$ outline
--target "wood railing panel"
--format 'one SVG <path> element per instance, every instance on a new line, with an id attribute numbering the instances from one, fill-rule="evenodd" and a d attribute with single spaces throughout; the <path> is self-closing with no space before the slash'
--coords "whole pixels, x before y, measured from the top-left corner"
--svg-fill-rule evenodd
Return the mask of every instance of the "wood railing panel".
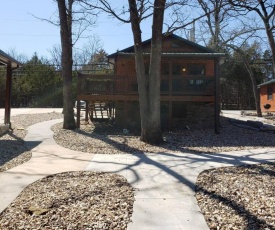
<path id="1" fill-rule="evenodd" d="M 136 76 L 114 75 L 86 75 L 78 74 L 78 94 L 108 95 L 133 95 L 138 94 L 138 86 Z M 196 76 L 173 76 L 170 78 L 167 76 L 161 76 L 161 81 L 160 85 L 161 95 L 201 95 L 214 95 L 214 77 Z"/>

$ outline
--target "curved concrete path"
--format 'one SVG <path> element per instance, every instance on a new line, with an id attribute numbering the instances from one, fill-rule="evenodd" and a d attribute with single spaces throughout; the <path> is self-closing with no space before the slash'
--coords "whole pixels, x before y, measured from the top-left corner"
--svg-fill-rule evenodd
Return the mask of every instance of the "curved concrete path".
<path id="1" fill-rule="evenodd" d="M 172 154 L 164 152 L 156 154 L 143 154 L 133 155 L 129 154 L 121 155 L 112 155 L 96 154 L 86 170 L 113 172 L 120 174 L 127 178 L 128 182 L 136 189 L 135 196 L 134 210 L 132 218 L 132 222 L 128 225 L 128 229 L 133 229 L 137 230 L 142 229 L 168 229 L 203 230 L 209 229 L 197 205 L 194 189 L 197 177 L 202 171 L 216 167 L 259 163 L 275 161 L 275 149 L 260 149 L 256 150 L 221 153 L 217 154 L 189 153 Z"/>
<path id="2" fill-rule="evenodd" d="M 129 154 L 111 155 L 97 154 L 93 155 L 69 150 L 57 145 L 52 137 L 52 132 L 50 126 L 62 120 L 53 120 L 44 122 L 29 127 L 28 134 L 25 139 L 27 146 L 32 149 L 33 155 L 31 160 L 23 164 L 5 172 L 0 173 L 0 211 L 7 207 L 26 186 L 35 181 L 47 175 L 66 171 L 83 170 L 88 170 L 109 172 L 122 174 L 135 189 L 135 197 L 134 210 L 132 218 L 132 222 L 128 225 L 128 229 L 182 229 L 203 230 L 208 228 L 196 202 L 194 190 L 196 179 L 201 171 L 215 167 L 275 161 L 275 149 L 262 149 L 214 154 L 192 153 L 183 149 L 181 154 L 171 154 L 167 152 L 161 152 L 157 154 Z M 115 147 L 116 143 L 108 139 L 104 140 Z"/>
<path id="3" fill-rule="evenodd" d="M 25 138 L 25 144 L 32 152 L 32 158 L 27 162 L 4 172 L 0 172 L 0 213 L 17 197 L 24 188 L 35 181 L 48 175 L 69 171 L 75 171 L 84 170 L 92 159 L 93 155 L 85 153 L 70 150 L 57 145 L 53 138 L 53 133 L 50 128 L 54 124 L 62 122 L 62 119 L 47 121 L 33 125 L 28 128 L 28 133 Z"/>

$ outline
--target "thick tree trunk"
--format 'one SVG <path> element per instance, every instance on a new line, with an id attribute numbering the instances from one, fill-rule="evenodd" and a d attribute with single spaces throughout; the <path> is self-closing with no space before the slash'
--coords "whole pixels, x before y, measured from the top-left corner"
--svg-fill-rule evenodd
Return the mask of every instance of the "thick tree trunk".
<path id="1" fill-rule="evenodd" d="M 135 48 L 135 58 L 136 72 L 138 84 L 139 98 L 140 109 L 141 125 L 141 133 L 140 140 L 152 144 L 158 144 L 164 141 L 163 140 L 161 131 L 160 116 L 160 69 L 161 57 L 162 35 L 163 16 L 164 12 L 165 0 L 155 0 L 154 7 L 154 12 L 152 29 L 152 33 L 151 54 L 150 60 L 149 79 L 145 74 L 145 69 L 142 44 L 140 24 L 140 20 L 135 0 L 128 0 L 129 4 L 130 11 L 131 23 L 133 33 Z"/>
<path id="2" fill-rule="evenodd" d="M 57 0 L 58 4 L 60 23 L 61 44 L 62 50 L 62 65 L 63 87 L 63 110 L 64 116 L 63 129 L 75 129 L 76 127 L 74 116 L 73 104 L 72 91 L 72 63 L 73 65 L 72 56 L 72 8 L 73 0 L 68 0 L 68 9 L 66 6 L 66 0 Z"/>
<path id="3" fill-rule="evenodd" d="M 165 2 L 164 0 L 156 0 L 154 4 L 154 10 L 152 30 L 151 51 L 150 66 L 148 86 L 148 104 L 147 123 L 145 127 L 142 127 L 141 134 L 141 140 L 145 142 L 156 144 L 163 142 L 161 130 L 160 113 L 160 74 L 161 59 L 162 37 L 162 29 L 164 12 Z"/>
<path id="4" fill-rule="evenodd" d="M 273 67 L 273 77 L 275 77 L 275 42 L 274 38 L 273 31 L 270 27 L 269 23 L 267 22 L 265 22 L 266 31 L 268 39 L 272 54 L 272 55 L 271 59 L 272 57 Z"/>

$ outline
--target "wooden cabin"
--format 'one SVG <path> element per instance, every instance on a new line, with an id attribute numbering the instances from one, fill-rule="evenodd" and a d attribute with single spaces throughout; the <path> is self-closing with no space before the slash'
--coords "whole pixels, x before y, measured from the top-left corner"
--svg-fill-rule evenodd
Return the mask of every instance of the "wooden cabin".
<path id="1" fill-rule="evenodd" d="M 219 61 L 224 55 L 173 34 L 163 37 L 161 64 L 161 85 L 160 89 L 161 97 L 161 124 L 163 129 L 170 129 L 184 127 L 212 127 L 216 124 L 216 132 L 218 128 L 219 118 L 219 95 L 218 91 L 219 67 Z M 109 105 L 114 105 L 113 108 L 109 108 L 109 114 L 114 117 L 115 123 L 125 128 L 140 127 L 139 102 L 135 65 L 134 46 L 132 46 L 107 56 L 110 62 L 113 66 L 113 74 L 101 75 L 95 75 L 78 73 L 78 92 L 77 101 L 82 100 L 88 102 L 89 107 L 87 111 L 95 110 L 95 103 L 103 102 L 104 106 Z M 149 68 L 151 39 L 143 42 L 146 74 L 148 74 Z M 80 123 L 80 108 L 78 108 L 78 127 Z"/>
<path id="2" fill-rule="evenodd" d="M 265 112 L 275 112 L 275 79 L 273 79 L 258 85 L 258 88 L 260 88 L 260 106 L 262 111 Z M 268 104 L 270 105 L 270 108 L 268 109 L 266 109 L 265 105 Z"/>

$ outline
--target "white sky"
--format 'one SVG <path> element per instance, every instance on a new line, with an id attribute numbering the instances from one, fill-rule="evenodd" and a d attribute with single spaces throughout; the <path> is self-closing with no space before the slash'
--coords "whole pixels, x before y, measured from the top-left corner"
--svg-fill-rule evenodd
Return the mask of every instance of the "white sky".
<path id="1" fill-rule="evenodd" d="M 55 2 L 50 0 L 0 0 L 0 49 L 4 51 L 8 51 L 12 49 L 16 50 L 18 54 L 25 54 L 29 59 L 36 51 L 40 57 L 42 56 L 50 58 L 49 50 L 55 45 L 60 44 L 59 28 L 47 22 L 34 18 L 32 15 L 42 18 L 48 19 L 55 16 L 57 13 L 57 6 Z M 86 33 L 85 36 L 90 35 L 97 34 L 100 38 L 107 53 L 110 54 L 119 49 L 123 49 L 133 45 L 133 41 L 130 24 L 123 24 L 115 19 L 110 19 L 105 15 L 98 18 L 98 23 L 97 27 L 91 29 L 92 32 Z M 143 39 L 151 38 L 149 21 L 143 30 Z M 88 39 L 83 38 L 77 42 L 76 47 L 82 47 L 85 42 L 86 44 Z"/>

